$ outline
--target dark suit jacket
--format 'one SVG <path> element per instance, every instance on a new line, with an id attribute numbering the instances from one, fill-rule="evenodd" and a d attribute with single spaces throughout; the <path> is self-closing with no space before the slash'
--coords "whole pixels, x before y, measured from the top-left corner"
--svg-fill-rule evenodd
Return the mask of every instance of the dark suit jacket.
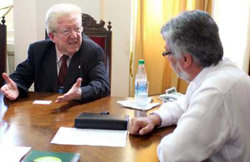
<path id="1" fill-rule="evenodd" d="M 89 101 L 103 97 L 109 95 L 110 91 L 110 85 L 106 70 L 103 61 L 104 57 L 104 53 L 103 49 L 91 40 L 85 35 L 83 35 L 83 42 L 78 52 L 74 54 L 70 62 L 64 84 L 64 92 L 68 91 L 76 81 L 79 76 L 83 79 L 81 87 L 82 91 L 82 101 Z M 16 83 L 19 89 L 21 97 L 27 95 L 28 89 L 34 81 L 34 87 L 36 92 L 57 92 L 58 90 L 57 70 L 56 59 L 56 54 L 55 45 L 52 41 L 48 40 L 44 40 L 31 44 L 28 50 L 28 57 L 25 61 L 18 65 L 16 71 L 12 74 L 10 76 Z"/>

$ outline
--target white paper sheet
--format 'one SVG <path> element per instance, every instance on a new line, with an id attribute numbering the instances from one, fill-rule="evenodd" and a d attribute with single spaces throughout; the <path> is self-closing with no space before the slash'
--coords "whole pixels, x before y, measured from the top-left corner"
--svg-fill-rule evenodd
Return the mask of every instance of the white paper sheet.
<path id="1" fill-rule="evenodd" d="M 0 123 L 2 119 L 3 118 L 5 113 L 7 110 L 7 106 L 5 106 L 4 100 L 4 96 L 0 91 Z M 0 125 L 1 127 L 1 122 Z"/>
<path id="2" fill-rule="evenodd" d="M 36 100 L 32 103 L 35 104 L 40 104 L 47 105 L 51 104 L 52 101 L 50 100 Z"/>
<path id="3" fill-rule="evenodd" d="M 142 110 L 146 111 L 152 109 L 152 108 L 157 106 L 160 105 L 160 102 L 155 102 L 151 103 L 152 99 L 150 96 L 148 99 L 148 103 L 145 107 L 141 107 L 137 106 L 137 105 L 134 99 L 123 100 L 117 101 L 117 103 L 125 107 L 134 108 L 132 109 Z"/>
<path id="4" fill-rule="evenodd" d="M 29 153 L 27 152 L 32 148 L 30 147 L 26 147 L 14 146 L 10 146 L 0 145 L 0 152 L 1 156 L 0 157 L 0 161 L 13 162 L 19 162 L 25 154 Z"/>
<path id="5" fill-rule="evenodd" d="M 123 147 L 126 145 L 127 131 L 125 130 L 114 130 L 94 129 L 80 129 L 74 128 L 60 127 L 60 128 L 52 140 L 51 143 L 56 144 L 75 145 L 82 145 L 101 146 L 121 147 Z"/>

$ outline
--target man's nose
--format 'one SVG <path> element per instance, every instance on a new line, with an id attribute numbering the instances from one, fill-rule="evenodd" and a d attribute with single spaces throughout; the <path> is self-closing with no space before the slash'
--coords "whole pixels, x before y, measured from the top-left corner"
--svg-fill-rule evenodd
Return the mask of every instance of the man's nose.
<path id="1" fill-rule="evenodd" d="M 70 37 L 72 38 L 76 38 L 79 33 L 73 30 L 71 30 L 70 33 Z"/>

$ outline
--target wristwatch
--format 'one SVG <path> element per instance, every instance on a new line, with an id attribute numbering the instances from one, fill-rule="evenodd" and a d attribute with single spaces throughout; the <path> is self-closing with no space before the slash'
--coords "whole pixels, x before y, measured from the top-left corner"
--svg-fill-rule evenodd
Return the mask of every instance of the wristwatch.
<path id="1" fill-rule="evenodd" d="M 156 127 L 160 127 L 162 123 L 162 119 L 160 115 L 158 113 L 154 112 L 153 112 L 148 115 L 156 115 L 160 120 L 159 126 L 158 124 Z"/>

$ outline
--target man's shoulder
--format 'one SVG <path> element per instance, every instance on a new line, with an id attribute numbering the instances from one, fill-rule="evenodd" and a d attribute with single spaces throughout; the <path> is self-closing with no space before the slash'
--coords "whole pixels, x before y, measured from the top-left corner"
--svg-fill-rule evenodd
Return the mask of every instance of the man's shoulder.
<path id="1" fill-rule="evenodd" d="M 45 39 L 47 40 L 38 41 L 31 44 L 30 45 L 28 51 L 29 55 L 32 56 L 36 57 L 37 58 L 41 58 L 46 55 L 51 53 L 51 52 L 55 51 L 55 44 L 51 41 L 49 39 Z"/>
<path id="2" fill-rule="evenodd" d="M 208 78 L 207 79 L 211 82 L 216 82 L 220 81 L 222 85 L 223 84 L 231 84 L 229 83 L 234 82 L 240 79 L 243 74 L 244 76 L 244 72 L 234 65 L 231 61 L 226 59 L 226 60 L 221 61 L 220 63 L 212 68 L 208 74 Z"/>
<path id="3" fill-rule="evenodd" d="M 48 48 L 52 46 L 54 46 L 54 44 L 51 40 L 47 39 L 46 40 L 42 40 L 38 41 L 35 42 L 30 44 L 30 47 L 39 48 L 43 48 L 44 49 Z"/>
<path id="4" fill-rule="evenodd" d="M 216 66 L 212 68 L 211 69 L 207 74 L 203 82 L 204 87 L 208 87 L 207 86 L 215 88 L 213 89 L 218 89 L 224 92 L 232 88 L 233 87 L 237 87 L 236 84 L 241 85 L 239 84 L 243 84 L 243 82 L 250 82 L 250 80 L 248 76 L 243 71 L 238 68 L 231 62 L 227 61 L 223 61 L 223 63 Z"/>

